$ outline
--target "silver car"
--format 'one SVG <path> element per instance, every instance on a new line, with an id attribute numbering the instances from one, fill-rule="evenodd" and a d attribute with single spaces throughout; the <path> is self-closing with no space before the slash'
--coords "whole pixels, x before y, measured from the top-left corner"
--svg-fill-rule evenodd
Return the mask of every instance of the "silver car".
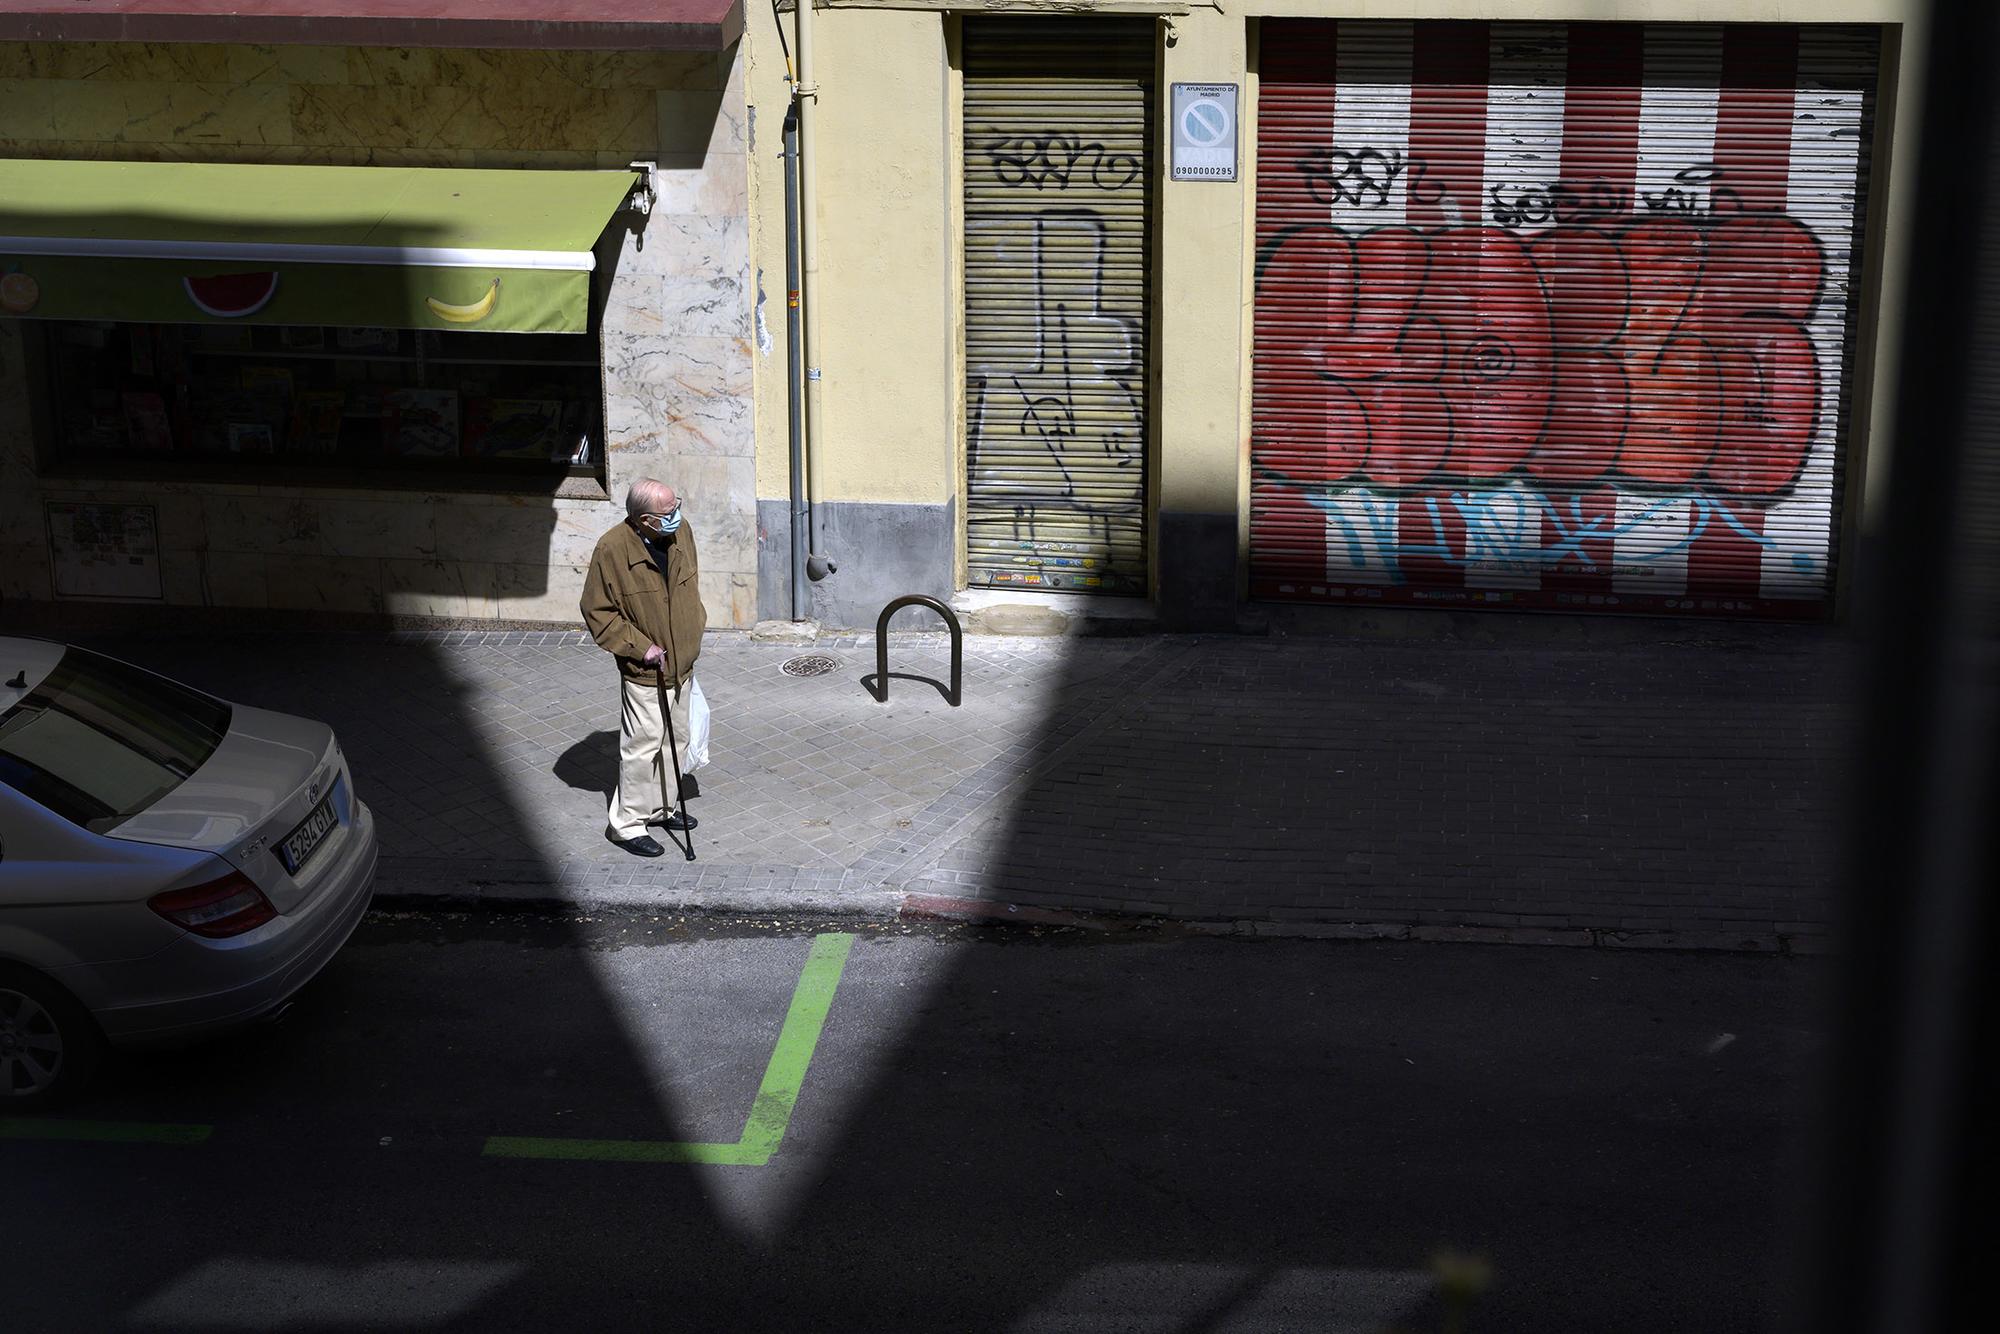
<path id="1" fill-rule="evenodd" d="M 258 1019 L 277 1010 L 327 963 L 353 931 L 371 900 L 378 849 L 371 814 L 358 799 L 334 733 L 324 724 L 220 700 L 117 659 L 43 640 L 0 637 L 0 1116 L 54 1103 L 86 1082 L 104 1047 L 168 1044 Z"/>

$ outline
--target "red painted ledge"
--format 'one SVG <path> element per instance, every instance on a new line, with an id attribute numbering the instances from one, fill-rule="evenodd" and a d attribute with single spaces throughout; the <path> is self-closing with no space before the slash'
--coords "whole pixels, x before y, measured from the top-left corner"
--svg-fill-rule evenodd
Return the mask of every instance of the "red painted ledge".
<path id="1" fill-rule="evenodd" d="M 0 0 L 0 41 L 179 42 L 597 50 L 724 50 L 739 39 L 743 25 L 741 0 Z"/>

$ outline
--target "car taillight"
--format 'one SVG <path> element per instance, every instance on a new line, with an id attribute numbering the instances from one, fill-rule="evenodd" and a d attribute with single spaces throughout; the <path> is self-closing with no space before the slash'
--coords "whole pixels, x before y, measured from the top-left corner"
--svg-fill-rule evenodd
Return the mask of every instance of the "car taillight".
<path id="1" fill-rule="evenodd" d="M 161 893 L 149 899 L 149 906 L 168 920 L 196 934 L 210 938 L 228 938 L 247 932 L 274 919 L 277 912 L 256 884 L 239 872 L 233 872 L 217 880 L 193 887 Z"/>

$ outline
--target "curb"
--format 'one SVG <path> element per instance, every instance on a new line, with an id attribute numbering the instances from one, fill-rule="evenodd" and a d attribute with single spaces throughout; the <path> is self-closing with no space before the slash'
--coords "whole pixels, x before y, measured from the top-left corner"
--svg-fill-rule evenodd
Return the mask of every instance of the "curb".
<path id="1" fill-rule="evenodd" d="M 1278 921 L 1235 919 L 1177 919 L 1150 915 L 1073 911 L 995 901 L 928 895 L 906 895 L 899 913 L 903 919 L 985 925 L 1045 926 L 1105 934 L 1143 931 L 1268 939 L 1309 939 L 1637 949 L 1662 951 L 1746 953 L 1797 956 L 1822 956 L 1832 952 L 1824 935 L 1747 932 L 1649 932 L 1584 929 L 1563 930 L 1333 921 Z"/>
<path id="2" fill-rule="evenodd" d="M 1170 918 L 1144 912 L 1097 912 L 938 894 L 897 894 L 891 890 L 861 894 L 797 894 L 791 890 L 737 890 L 706 895 L 647 892 L 638 886 L 609 886 L 572 895 L 555 893 L 547 882 L 466 890 L 377 890 L 372 906 L 393 912 L 601 912 L 607 908 L 649 909 L 698 918 L 811 918 L 849 922 L 917 922 L 1005 928 L 1047 928 L 1107 936 L 1234 936 L 1248 940 L 1396 940 L 1421 944 L 1502 944 L 1578 950 L 1656 950 L 1686 954 L 1767 954 L 1789 958 L 1822 958 L 1836 953 L 1828 937 L 1816 932 L 1633 932 L 1595 928 L 1556 930 L 1526 926 L 1421 926 L 1412 922 L 1339 922 L 1335 920 L 1265 920 L 1261 918 Z"/>
<path id="3" fill-rule="evenodd" d="M 751 916 L 879 923 L 906 922 L 1005 928 L 1066 930 L 1103 936 L 1148 934 L 1220 937 L 1614 949 L 1823 958 L 1836 953 L 1826 934 L 1735 931 L 1627 931 L 1604 929 L 1558 929 L 1363 922 L 1166 917 L 1152 914 L 1070 910 L 1002 901 L 880 891 L 865 893 L 801 894 L 789 889 L 726 891 L 708 895 L 646 892 L 637 886 L 610 886 L 572 896 L 555 893 L 545 884 L 432 891 L 386 890 L 376 892 L 372 907 L 396 912 L 525 913 L 563 914 L 614 909 L 663 911 L 680 916 L 726 919 Z"/>

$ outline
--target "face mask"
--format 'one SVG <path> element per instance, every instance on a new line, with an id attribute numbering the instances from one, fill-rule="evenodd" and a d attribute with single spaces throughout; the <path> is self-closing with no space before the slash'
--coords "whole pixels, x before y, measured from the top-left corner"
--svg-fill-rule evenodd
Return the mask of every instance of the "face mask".
<path id="1" fill-rule="evenodd" d="M 651 516 L 648 522 L 650 531 L 656 535 L 663 536 L 673 534 L 682 524 L 681 508 L 677 505 L 674 511 L 669 516 Z"/>

